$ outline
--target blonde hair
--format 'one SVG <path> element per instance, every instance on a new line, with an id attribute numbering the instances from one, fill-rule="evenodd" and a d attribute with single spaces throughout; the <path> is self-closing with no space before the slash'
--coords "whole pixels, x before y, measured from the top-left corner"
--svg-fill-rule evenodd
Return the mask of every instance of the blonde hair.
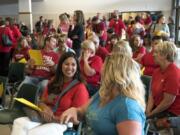
<path id="1" fill-rule="evenodd" d="M 96 48 L 100 47 L 99 46 L 99 41 L 100 43 L 99 37 L 95 34 L 93 34 L 87 39 L 93 41 L 95 45 Z"/>
<path id="2" fill-rule="evenodd" d="M 112 53 L 118 53 L 130 56 L 131 58 L 132 56 L 132 50 L 130 46 L 128 41 L 121 40 L 119 41 L 113 46 Z"/>
<path id="3" fill-rule="evenodd" d="M 163 41 L 165 42 L 160 43 L 155 46 L 155 51 L 159 53 L 161 54 L 159 55 L 166 56 L 166 59 L 170 62 L 174 62 L 176 60 L 177 56 L 177 49 L 176 45 L 172 42 L 168 41 Z"/>
<path id="4" fill-rule="evenodd" d="M 103 105 L 107 104 L 108 100 L 109 102 L 113 96 L 112 88 L 116 88 L 118 95 L 122 95 L 126 96 L 135 100 L 145 109 L 145 90 L 142 82 L 140 78 L 140 68 L 138 64 L 131 58 L 129 56 L 118 53 L 114 53 L 106 58 L 103 68 L 102 74 L 101 78 L 102 78 L 101 86 L 99 91 L 101 102 L 100 104 Z"/>
<path id="5" fill-rule="evenodd" d="M 91 49 L 93 52 L 94 55 L 96 51 L 95 47 L 95 43 L 94 45 L 93 41 L 89 40 L 84 40 L 86 41 L 83 41 L 81 45 L 82 49 Z"/>

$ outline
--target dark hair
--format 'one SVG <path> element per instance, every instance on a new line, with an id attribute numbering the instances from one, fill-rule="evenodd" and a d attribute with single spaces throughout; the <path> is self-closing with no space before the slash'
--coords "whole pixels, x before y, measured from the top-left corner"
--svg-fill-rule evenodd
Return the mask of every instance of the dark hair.
<path id="1" fill-rule="evenodd" d="M 135 18 L 135 22 L 140 22 L 141 20 L 141 18 L 138 14 Z"/>
<path id="2" fill-rule="evenodd" d="M 92 19 L 92 22 L 98 21 L 98 17 L 96 16 L 95 15 Z"/>
<path id="3" fill-rule="evenodd" d="M 153 36 L 152 39 L 152 41 L 157 40 L 162 40 L 162 37 L 160 36 Z"/>
<path id="4" fill-rule="evenodd" d="M 112 28 L 108 28 L 107 33 L 112 34 L 114 33 L 114 29 Z"/>
<path id="5" fill-rule="evenodd" d="M 77 24 L 81 25 L 85 25 L 85 21 L 84 14 L 82 10 L 76 10 L 77 11 L 74 11 L 75 16 L 76 14 L 76 20 Z"/>
<path id="6" fill-rule="evenodd" d="M 157 19 L 157 24 L 161 18 L 165 16 L 162 14 L 160 14 Z"/>
<path id="7" fill-rule="evenodd" d="M 58 94 L 60 92 L 60 88 L 62 90 L 63 85 L 64 81 L 64 76 L 62 70 L 62 66 L 65 60 L 71 57 L 75 59 L 77 66 L 77 70 L 73 78 L 74 79 L 76 79 L 80 81 L 80 82 L 84 82 L 84 80 L 83 80 L 81 75 L 79 62 L 77 56 L 72 52 L 65 52 L 67 53 L 63 53 L 60 58 L 58 63 L 56 71 L 54 80 L 48 85 L 48 93 L 53 93 Z"/>
<path id="8" fill-rule="evenodd" d="M 0 19 L 0 26 L 4 25 L 5 23 L 6 22 L 2 19 L 1 21 Z"/>
<path id="9" fill-rule="evenodd" d="M 118 41 L 119 37 L 117 34 L 113 34 L 110 38 L 110 40 L 115 39 L 117 39 Z"/>

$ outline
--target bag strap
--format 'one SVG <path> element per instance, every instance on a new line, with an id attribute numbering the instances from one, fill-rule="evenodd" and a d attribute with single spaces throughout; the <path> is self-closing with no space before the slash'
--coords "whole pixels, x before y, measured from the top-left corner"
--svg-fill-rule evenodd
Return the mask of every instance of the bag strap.
<path id="1" fill-rule="evenodd" d="M 63 90 L 62 91 L 59 95 L 57 100 L 53 108 L 52 109 L 53 112 L 56 112 L 59 105 L 59 103 L 63 95 L 64 95 L 74 86 L 78 83 L 80 82 L 76 79 L 74 80 Z"/>

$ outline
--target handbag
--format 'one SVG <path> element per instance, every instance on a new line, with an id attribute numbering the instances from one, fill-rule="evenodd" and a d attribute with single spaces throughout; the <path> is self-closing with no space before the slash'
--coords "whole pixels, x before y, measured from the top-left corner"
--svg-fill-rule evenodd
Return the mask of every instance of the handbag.
<path id="1" fill-rule="evenodd" d="M 29 107 L 23 107 L 23 110 L 24 112 L 28 117 L 31 121 L 35 122 L 44 123 L 45 122 L 40 115 L 39 112 Z"/>
<path id="2" fill-rule="evenodd" d="M 33 109 L 29 107 L 24 107 L 23 110 L 26 115 L 30 120 L 34 122 L 46 123 L 48 122 L 43 119 L 38 111 Z M 56 102 L 53 108 L 52 109 L 53 112 L 56 112 L 58 108 L 60 99 L 61 99 L 63 95 L 64 95 L 74 86 L 78 83 L 79 83 L 79 81 L 75 79 L 76 80 L 74 80 L 60 93 Z M 51 122 L 57 122 L 55 121 L 51 120 L 53 121 Z"/>

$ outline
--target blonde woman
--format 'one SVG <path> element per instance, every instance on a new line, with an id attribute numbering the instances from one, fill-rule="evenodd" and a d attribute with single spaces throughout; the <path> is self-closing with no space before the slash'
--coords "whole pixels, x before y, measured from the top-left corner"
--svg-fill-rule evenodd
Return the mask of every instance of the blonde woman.
<path id="1" fill-rule="evenodd" d="M 85 40 L 82 44 L 81 49 L 82 47 L 82 50 L 80 58 L 80 66 L 82 74 L 84 77 L 87 83 L 87 85 L 88 91 L 90 96 L 94 95 L 98 90 L 99 89 L 99 85 L 101 73 L 101 69 L 103 64 L 101 57 L 95 55 L 96 51 L 95 44 L 90 40 Z"/>
<path id="2" fill-rule="evenodd" d="M 132 48 L 130 46 L 128 41 L 121 40 L 119 41 L 113 46 L 112 53 L 119 53 L 124 54 L 130 57 L 132 57 Z"/>
<path id="3" fill-rule="evenodd" d="M 165 116 L 169 115 L 173 116 L 177 116 L 180 115 L 180 93 L 179 95 L 180 89 L 180 70 L 174 62 L 175 59 L 177 54 L 177 49 L 174 43 L 166 41 L 166 42 L 159 43 L 159 44 L 155 46 L 153 54 L 155 63 L 159 65 L 159 68 L 154 71 L 152 77 L 151 89 L 151 93 L 148 100 L 148 103 L 146 111 L 147 116 L 153 116 L 158 114 L 162 114 Z"/>
<path id="4" fill-rule="evenodd" d="M 129 56 L 118 53 L 114 53 L 106 58 L 103 69 L 101 86 L 99 91 L 96 95 L 92 97 L 90 102 L 86 106 L 79 108 L 72 108 L 66 111 L 62 114 L 61 121 L 63 122 L 67 122 L 71 119 L 74 123 L 78 123 L 83 118 L 85 118 L 89 127 L 88 130 L 88 134 L 99 135 L 140 135 L 144 134 L 143 129 L 145 120 L 145 116 L 144 112 L 145 106 L 144 95 L 145 91 L 142 83 L 140 79 L 140 69 L 137 63 L 131 58 Z"/>

